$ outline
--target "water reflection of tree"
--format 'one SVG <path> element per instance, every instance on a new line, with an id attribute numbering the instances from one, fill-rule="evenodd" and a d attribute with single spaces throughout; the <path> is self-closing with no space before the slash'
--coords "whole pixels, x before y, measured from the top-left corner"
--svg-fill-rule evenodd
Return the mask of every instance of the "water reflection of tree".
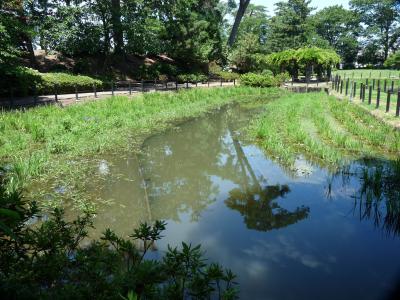
<path id="1" fill-rule="evenodd" d="M 245 223 L 249 229 L 254 229 L 262 231 L 267 231 L 288 226 L 306 218 L 309 213 L 309 208 L 305 207 L 298 207 L 292 212 L 289 211 L 281 207 L 274 200 L 284 196 L 291 191 L 287 185 L 273 185 L 262 188 L 258 185 L 252 185 L 251 187 L 244 190 L 239 188 L 231 190 L 229 194 L 229 198 L 225 201 L 226 205 L 230 208 L 239 211 L 244 218 Z"/>
<path id="2" fill-rule="evenodd" d="M 143 173 L 147 183 L 152 213 L 154 218 L 180 220 L 179 213 L 190 213 L 191 219 L 196 220 L 209 205 L 214 202 L 219 192 L 219 184 L 215 179 L 237 182 L 237 162 L 227 126 L 230 114 L 225 111 L 221 114 L 217 114 L 208 118 L 200 119 L 188 123 L 180 127 L 179 131 L 153 138 L 146 143 L 142 159 Z M 239 108 L 232 108 L 228 110 L 235 110 L 234 116 Z M 236 130 L 241 124 L 235 124 Z"/>
<path id="3" fill-rule="evenodd" d="M 265 186 L 265 182 L 262 176 L 257 176 L 252 167 L 240 142 L 241 137 L 237 130 L 247 123 L 253 112 L 235 107 L 211 117 L 198 120 L 181 126 L 178 132 L 153 138 L 146 143 L 142 161 L 143 175 L 145 179 L 148 192 L 152 216 L 157 219 L 170 219 L 180 221 L 180 213 L 190 213 L 192 220 L 197 220 L 205 209 L 213 202 L 220 193 L 221 182 L 226 182 L 237 187 L 230 192 L 230 198 L 225 203 L 231 208 L 236 209 L 244 215 L 246 224 L 251 228 L 265 230 L 287 226 L 307 217 L 309 209 L 302 207 L 290 212 L 278 206 L 273 200 L 283 196 L 289 192 L 289 186 Z"/>
<path id="4" fill-rule="evenodd" d="M 354 212 L 358 213 L 361 220 L 366 219 L 373 219 L 375 226 L 383 229 L 387 234 L 400 235 L 400 160 L 397 161 L 366 161 L 362 167 L 359 177 L 361 185 L 355 196 Z"/>

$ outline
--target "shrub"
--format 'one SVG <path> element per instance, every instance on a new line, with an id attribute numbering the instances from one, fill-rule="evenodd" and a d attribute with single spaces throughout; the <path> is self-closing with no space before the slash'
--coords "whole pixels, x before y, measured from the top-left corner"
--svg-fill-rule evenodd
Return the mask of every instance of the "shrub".
<path id="1" fill-rule="evenodd" d="M 209 79 L 208 78 L 206 75 L 197 73 L 198 74 L 181 74 L 177 76 L 178 83 L 179 82 L 181 83 L 188 82 L 194 83 L 199 82 L 205 82 Z"/>
<path id="2" fill-rule="evenodd" d="M 13 189 L 4 175 L 4 170 L 0 168 L 0 284 L 4 299 L 127 299 L 160 299 L 235 299 L 237 293 L 234 282 L 235 276 L 230 270 L 225 270 L 218 264 L 206 265 L 200 247 L 183 243 L 180 248 L 169 247 L 161 260 L 148 260 L 145 255 L 161 237 L 161 233 L 165 228 L 165 222 L 157 221 L 153 224 L 144 223 L 134 230 L 129 239 L 120 238 L 108 228 L 103 234 L 102 240 L 94 241 L 82 248 L 81 243 L 87 237 L 88 229 L 92 224 L 90 215 L 86 214 L 71 222 L 64 220 L 62 211 L 56 209 L 50 218 L 30 228 L 25 225 L 38 216 L 37 206 L 24 200 L 19 190 Z M 138 243 L 142 245 L 142 249 L 137 248 Z"/>
<path id="3" fill-rule="evenodd" d="M 77 75 L 73 75 L 65 73 L 41 73 L 42 81 L 37 87 L 38 93 L 43 94 L 54 93 L 54 87 L 57 86 L 58 93 L 71 93 L 75 91 L 76 86 L 80 91 L 85 90 L 92 90 L 93 86 L 101 87 L 104 83 L 101 81 L 87 76 Z"/>
<path id="4" fill-rule="evenodd" d="M 86 76 L 63 73 L 41 73 L 38 71 L 30 68 L 22 67 L 16 67 L 7 74 L 2 76 L 6 77 L 0 81 L 6 82 L 7 86 L 5 85 L 0 87 L 0 92 L 2 96 L 10 96 L 9 86 L 15 87 L 13 94 L 16 96 L 24 96 L 38 94 L 36 95 L 45 94 L 51 94 L 55 92 L 56 85 L 58 93 L 71 93 L 75 92 L 75 85 L 80 91 L 85 90 L 92 90 L 94 84 L 98 87 L 103 86 L 103 81 Z"/>
<path id="5" fill-rule="evenodd" d="M 230 80 L 228 81 L 234 80 L 239 78 L 239 74 L 234 72 L 222 71 L 220 71 L 215 74 L 217 75 L 221 78 L 225 80 Z"/>
<path id="6" fill-rule="evenodd" d="M 385 59 L 384 66 L 390 68 L 399 69 L 400 67 L 400 51 L 397 51 L 397 52 L 390 54 L 386 60 Z"/>
<path id="7" fill-rule="evenodd" d="M 248 86 L 261 87 L 270 87 L 279 86 L 285 79 L 287 75 L 284 73 L 285 75 L 278 74 L 280 75 L 275 76 L 268 74 L 247 73 L 240 76 L 240 80 L 241 84 Z"/>

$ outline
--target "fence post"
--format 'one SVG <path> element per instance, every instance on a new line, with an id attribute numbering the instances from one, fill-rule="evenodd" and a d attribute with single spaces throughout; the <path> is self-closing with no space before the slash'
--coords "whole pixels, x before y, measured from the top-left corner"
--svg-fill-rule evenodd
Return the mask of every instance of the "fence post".
<path id="1" fill-rule="evenodd" d="M 111 82 L 111 88 L 112 96 L 114 96 L 114 84 L 115 83 Z"/>
<path id="2" fill-rule="evenodd" d="M 58 102 L 58 95 L 57 88 L 57 84 L 55 84 L 54 87 L 55 98 L 55 102 Z"/>
<path id="3" fill-rule="evenodd" d="M 365 85 L 368 86 L 368 79 L 367 77 Z"/>
<path id="4" fill-rule="evenodd" d="M 371 104 L 372 96 L 372 86 L 369 86 L 369 90 L 368 101 L 369 106 Z"/>
<path id="5" fill-rule="evenodd" d="M 154 82 L 154 88 L 156 92 L 157 90 L 157 79 L 155 79 Z"/>
<path id="6" fill-rule="evenodd" d="M 396 117 L 399 117 L 400 115 L 400 90 L 398 90 L 397 97 L 396 113 Z"/>
<path id="7" fill-rule="evenodd" d="M 357 87 L 357 83 L 355 80 L 354 85 L 353 97 L 355 98 L 356 96 Z"/>
<path id="8" fill-rule="evenodd" d="M 340 94 L 342 94 L 343 88 L 343 80 L 341 80 L 340 85 Z"/>
<path id="9" fill-rule="evenodd" d="M 388 91 L 387 90 L 387 81 L 385 78 L 384 83 L 384 92 Z"/>
<path id="10" fill-rule="evenodd" d="M 10 92 L 10 99 L 9 101 L 11 109 L 14 105 L 14 89 L 15 88 L 11 87 Z"/>
<path id="11" fill-rule="evenodd" d="M 178 90 L 178 81 L 176 79 L 175 84 L 175 89 Z"/>
<path id="12" fill-rule="evenodd" d="M 378 79 L 377 84 L 377 88 L 380 89 L 380 79 Z"/>
<path id="13" fill-rule="evenodd" d="M 75 99 L 77 102 L 79 98 L 77 85 L 75 83 Z"/>
<path id="14" fill-rule="evenodd" d="M 165 89 L 168 90 L 168 80 L 167 78 L 165 85 Z"/>
<path id="15" fill-rule="evenodd" d="M 38 99 L 36 86 L 34 86 L 34 105 L 36 106 L 37 105 L 37 101 Z"/>
<path id="16" fill-rule="evenodd" d="M 359 97 L 361 101 L 362 99 L 363 85 L 363 83 L 360 83 L 360 90 Z"/>
<path id="17" fill-rule="evenodd" d="M 375 79 L 374 77 L 372 85 L 372 89 L 375 90 Z"/>
<path id="18" fill-rule="evenodd" d="M 141 91 L 144 92 L 145 92 L 144 84 L 144 80 L 142 78 L 141 83 Z"/>
<path id="19" fill-rule="evenodd" d="M 376 108 L 379 108 L 380 102 L 380 89 L 378 86 L 377 93 L 377 97 Z"/>
<path id="20" fill-rule="evenodd" d="M 188 80 L 186 80 L 186 88 L 188 89 L 189 88 L 188 85 Z"/>
<path id="21" fill-rule="evenodd" d="M 236 86 L 236 79 L 233 79 L 234 86 Z"/>
<path id="22" fill-rule="evenodd" d="M 131 95 L 132 94 L 132 90 L 131 83 L 132 82 L 128 81 L 128 85 L 129 95 Z"/>
<path id="23" fill-rule="evenodd" d="M 222 79 L 221 77 L 220 85 L 222 88 Z"/>
<path id="24" fill-rule="evenodd" d="M 391 91 L 393 94 L 394 90 L 394 82 L 392 79 L 391 86 Z"/>
<path id="25" fill-rule="evenodd" d="M 207 83 L 208 87 L 210 87 L 210 78 L 208 76 Z"/>
<path id="26" fill-rule="evenodd" d="M 386 111 L 386 113 L 388 113 L 390 109 L 390 99 L 391 93 L 389 90 L 387 93 Z"/>
<path id="27" fill-rule="evenodd" d="M 366 85 L 363 85 L 363 91 L 362 102 L 365 102 L 365 95 Z"/>

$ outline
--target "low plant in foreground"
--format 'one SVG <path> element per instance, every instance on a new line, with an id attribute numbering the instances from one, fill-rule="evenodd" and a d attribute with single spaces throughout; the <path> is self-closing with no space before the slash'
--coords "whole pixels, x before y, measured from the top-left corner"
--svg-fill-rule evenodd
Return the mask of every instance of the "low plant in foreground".
<path id="1" fill-rule="evenodd" d="M 237 294 L 234 281 L 235 275 L 229 270 L 225 270 L 218 264 L 206 264 L 200 247 L 183 243 L 181 248 L 169 247 L 163 258 L 159 260 L 146 259 L 146 254 L 160 238 L 166 224 L 160 220 L 150 224 L 142 223 L 127 239 L 119 237 L 111 230 L 106 230 L 101 240 L 93 241 L 86 246 L 82 246 L 82 242 L 87 238 L 87 228 L 92 226 L 90 214 L 86 214 L 71 222 L 64 220 L 62 211 L 55 209 L 49 219 L 36 225 L 26 226 L 40 214 L 34 202 L 28 203 L 22 198 L 20 191 L 7 189 L 7 178 L 3 176 L 0 183 L 0 287 L 3 299 L 208 299 L 212 297 L 220 299 L 235 299 Z"/>

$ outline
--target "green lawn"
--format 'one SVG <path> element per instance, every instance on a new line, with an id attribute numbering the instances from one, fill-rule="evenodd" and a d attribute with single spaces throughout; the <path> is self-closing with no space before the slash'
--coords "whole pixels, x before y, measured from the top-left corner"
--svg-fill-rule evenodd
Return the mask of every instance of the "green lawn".
<path id="1" fill-rule="evenodd" d="M 342 76 L 342 78 L 346 77 L 347 78 L 355 78 L 362 79 L 371 78 L 380 79 L 378 78 L 385 79 L 400 79 L 400 70 L 377 69 L 376 69 L 353 69 L 349 70 L 337 70 L 333 72 L 333 75 L 338 75 Z"/>

